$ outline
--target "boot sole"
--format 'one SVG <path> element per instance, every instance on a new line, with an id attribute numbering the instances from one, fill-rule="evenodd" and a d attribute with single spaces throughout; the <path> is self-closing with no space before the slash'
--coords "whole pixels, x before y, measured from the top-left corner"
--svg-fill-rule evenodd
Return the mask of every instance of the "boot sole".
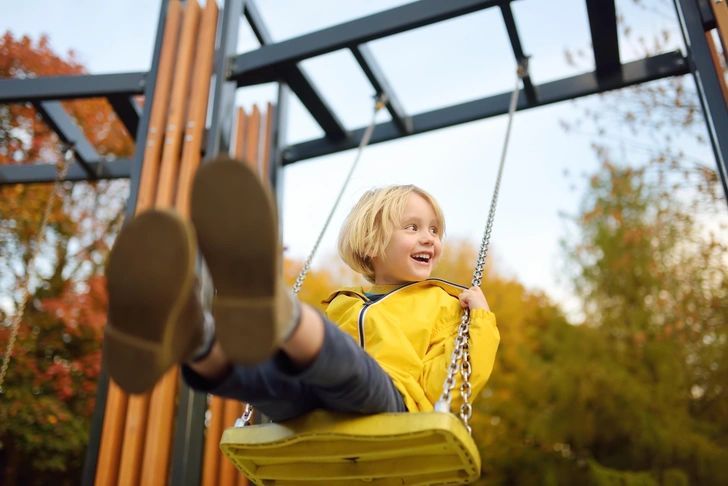
<path id="1" fill-rule="evenodd" d="M 110 255 L 107 267 L 107 283 L 109 295 L 109 320 L 105 329 L 103 348 L 104 363 L 115 382 L 128 393 L 143 393 L 151 389 L 167 370 L 183 360 L 190 347 L 189 341 L 193 335 L 189 313 L 183 312 L 191 295 L 195 273 L 196 251 L 196 237 L 192 227 L 170 211 L 150 211 L 138 216 L 122 230 Z"/>
<path id="2" fill-rule="evenodd" d="M 228 358 L 236 363 L 245 364 L 260 363 L 272 355 L 278 347 L 279 324 L 276 293 L 281 288 L 278 284 L 280 251 L 278 238 L 277 215 L 271 192 L 262 183 L 258 177 L 246 164 L 226 158 L 221 158 L 203 165 L 199 170 L 193 184 L 191 199 L 191 218 L 197 231 L 198 240 L 217 292 L 213 304 L 217 339 Z"/>

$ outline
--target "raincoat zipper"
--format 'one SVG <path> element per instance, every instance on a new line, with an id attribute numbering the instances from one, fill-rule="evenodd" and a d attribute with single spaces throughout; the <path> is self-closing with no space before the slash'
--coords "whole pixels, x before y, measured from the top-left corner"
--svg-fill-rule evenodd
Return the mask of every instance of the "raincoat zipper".
<path id="1" fill-rule="evenodd" d="M 366 312 L 370 306 L 383 300 L 395 293 L 409 286 L 416 284 L 421 282 L 412 282 L 401 287 L 387 294 L 375 302 L 368 299 L 356 293 L 354 295 L 360 298 L 364 301 L 363 306 L 358 315 L 358 325 L 359 345 L 363 350 L 365 347 L 364 320 Z M 443 279 L 435 278 L 431 278 L 424 281 L 440 281 L 463 289 L 464 291 L 467 287 L 447 281 Z"/>
<path id="2" fill-rule="evenodd" d="M 365 315 L 369 307 L 384 300 L 390 296 L 411 285 L 415 284 L 420 282 L 412 282 L 401 287 L 385 295 L 377 301 L 366 300 L 363 305 L 362 309 L 360 310 L 358 318 L 358 325 L 359 343 L 361 348 L 364 349 L 365 347 L 364 320 Z"/>

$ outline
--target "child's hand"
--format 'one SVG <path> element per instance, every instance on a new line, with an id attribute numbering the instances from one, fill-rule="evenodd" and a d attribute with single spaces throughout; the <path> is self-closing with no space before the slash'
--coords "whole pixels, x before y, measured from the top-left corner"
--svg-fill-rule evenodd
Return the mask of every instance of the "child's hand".
<path id="1" fill-rule="evenodd" d="M 485 309 L 490 311 L 490 309 L 486 299 L 480 287 L 473 286 L 460 294 L 459 298 L 462 308 L 475 309 Z"/>

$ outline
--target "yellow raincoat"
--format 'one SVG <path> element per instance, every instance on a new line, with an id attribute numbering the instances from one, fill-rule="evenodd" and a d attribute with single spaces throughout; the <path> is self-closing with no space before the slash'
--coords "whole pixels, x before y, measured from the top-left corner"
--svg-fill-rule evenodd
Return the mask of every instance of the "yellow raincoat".
<path id="1" fill-rule="evenodd" d="M 326 316 L 355 339 L 381 366 L 389 375 L 400 392 L 409 411 L 432 411 L 434 403 L 440 398 L 463 311 L 457 297 L 466 288 L 443 280 L 430 279 L 401 286 L 375 286 L 368 290 L 369 294 L 388 294 L 374 302 L 367 298 L 362 287 L 349 287 L 338 290 L 323 302 L 328 304 Z M 470 348 L 472 397 L 477 397 L 491 375 L 500 338 L 494 313 L 483 309 L 471 310 L 470 337 Z M 457 410 L 461 401 L 459 390 L 461 379 L 458 372 L 457 385 L 453 391 L 453 410 Z"/>

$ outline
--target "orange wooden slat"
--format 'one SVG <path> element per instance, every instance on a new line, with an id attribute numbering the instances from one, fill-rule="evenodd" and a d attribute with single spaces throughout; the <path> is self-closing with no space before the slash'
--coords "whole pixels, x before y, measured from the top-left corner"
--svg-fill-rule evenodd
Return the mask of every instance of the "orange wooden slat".
<path id="1" fill-rule="evenodd" d="M 245 136 L 245 154 L 244 158 L 256 172 L 260 173 L 259 168 L 258 159 L 261 128 L 261 119 L 260 112 L 257 106 L 253 106 L 252 112 L 248 119 Z"/>
<path id="2" fill-rule="evenodd" d="M 244 157 L 245 143 L 245 130 L 247 119 L 247 115 L 242 107 L 238 107 L 236 111 L 234 143 L 233 148 L 232 157 L 236 160 L 243 161 Z"/>
<path id="3" fill-rule="evenodd" d="M 711 6 L 716 20 L 717 28 L 723 48 L 723 53 L 727 63 L 728 63 L 728 45 L 728 6 L 725 1 L 722 1 L 717 3 L 713 0 L 709 0 L 708 2 Z"/>
<path id="4" fill-rule="evenodd" d="M 206 117 L 215 40 L 217 25 L 218 7 L 216 2 L 208 2 L 203 15 L 194 66 L 194 76 L 191 89 L 188 119 L 177 186 L 177 199 L 175 207 L 180 214 L 187 215 L 191 182 L 200 161 L 201 140 Z M 173 436 L 179 369 L 175 366 L 154 389 L 150 408 L 141 485 L 146 486 L 163 485 L 167 484 L 167 480 Z"/>
<path id="5" fill-rule="evenodd" d="M 224 399 L 216 396 L 212 398 L 209 409 L 211 414 L 209 425 L 206 432 L 203 466 L 203 471 L 202 486 L 217 486 L 218 482 L 220 465 L 221 461 L 225 460 L 219 447 L 220 440 L 224 429 Z"/>
<path id="6" fill-rule="evenodd" d="M 271 140 L 273 129 L 273 124 L 276 117 L 275 109 L 272 103 L 268 102 L 266 113 L 265 131 L 262 143 L 263 143 L 263 152 L 261 168 L 261 172 L 263 179 L 266 183 L 270 184 L 271 180 L 270 168 L 271 146 Z"/>
<path id="7" fill-rule="evenodd" d="M 161 165 L 157 188 L 156 207 L 165 208 L 170 206 L 170 198 L 176 187 L 176 183 L 178 154 L 170 152 L 170 142 L 178 141 L 176 146 L 178 152 L 180 135 L 179 130 L 170 130 L 169 127 L 179 123 L 178 119 L 186 113 L 186 98 L 188 94 L 188 81 L 194 42 L 198 28 L 200 13 L 200 8 L 196 0 L 189 0 L 186 5 L 180 36 L 180 43 L 175 70 L 170 104 Z M 122 454 L 119 484 L 138 486 L 140 478 L 148 420 L 149 405 L 153 391 L 141 397 L 131 397 L 128 409 Z M 160 386 L 159 382 L 155 388 Z"/>
<path id="8" fill-rule="evenodd" d="M 107 404 L 102 431 L 102 438 L 100 446 L 95 479 L 95 484 L 100 485 L 117 483 L 122 443 L 128 402 L 127 395 L 111 380 L 107 392 Z"/>
<path id="9" fill-rule="evenodd" d="M 191 71 L 194 57 L 194 49 L 198 32 L 201 9 L 197 0 L 188 0 L 183 21 L 179 51 L 169 107 L 164 146 L 162 155 L 156 203 L 157 208 L 171 208 L 174 201 L 180 162 L 180 153 L 189 99 Z"/>
<path id="10" fill-rule="evenodd" d="M 151 103 L 150 121 L 147 136 L 147 141 L 144 154 L 138 199 L 137 198 L 136 215 L 151 207 L 154 202 L 157 188 L 159 167 L 163 141 L 164 127 L 166 122 L 171 83 L 176 58 L 183 8 L 179 0 L 170 0 L 168 9 L 162 48 L 159 63 L 153 101 L 145 99 L 145 103 Z"/>
<path id="11" fill-rule="evenodd" d="M 723 70 L 723 68 L 711 31 L 705 33 L 707 41 L 711 55 L 716 71 L 718 75 L 720 87 L 723 95 L 724 101 L 728 106 L 728 87 L 726 84 L 725 76 Z"/>
<path id="12" fill-rule="evenodd" d="M 221 486 L 236 486 L 239 473 L 231 461 L 225 458 L 220 461 L 219 484 Z M 223 429 L 234 425 L 236 419 L 240 417 L 240 402 L 235 400 L 228 400 L 230 399 L 224 401 L 223 424 Z"/>
<path id="13" fill-rule="evenodd" d="M 190 96 L 190 107 L 185 130 L 177 195 L 175 206 L 178 212 L 186 216 L 189 212 L 189 200 L 192 182 L 193 178 L 200 163 L 202 138 L 206 122 L 215 49 L 215 43 L 219 8 L 216 2 L 208 0 L 202 19 L 194 68 L 194 76 Z"/>
<path id="14" fill-rule="evenodd" d="M 119 478 L 117 484 L 120 486 L 138 486 L 141 470 L 142 456 L 144 448 L 144 442 L 150 394 L 149 393 L 142 395 L 129 395 L 127 415 L 124 433 L 124 438 L 121 458 L 119 466 Z"/>
<path id="15" fill-rule="evenodd" d="M 150 118 L 150 128 L 148 132 L 148 142 L 145 148 L 139 195 L 136 210 L 137 214 L 146 209 L 154 198 L 158 153 L 149 148 L 161 145 L 161 128 L 164 124 L 172 68 L 176 55 L 180 26 L 180 22 L 183 8 L 179 0 L 170 0 L 168 7 L 157 75 L 154 100 L 145 100 L 148 104 L 145 109 L 151 109 Z M 101 485 L 114 484 L 118 481 L 128 406 L 128 396 L 111 380 L 107 394 L 107 402 L 96 474 L 95 483 Z"/>
<path id="16" fill-rule="evenodd" d="M 152 394 L 148 414 L 148 421 L 144 446 L 143 462 L 141 468 L 141 485 L 168 485 L 167 477 L 168 473 L 172 439 L 171 432 L 175 416 L 174 406 L 177 390 L 179 368 L 175 366 L 165 374 L 163 378 L 158 382 Z M 167 416 L 159 417 L 163 411 L 167 411 Z"/>

